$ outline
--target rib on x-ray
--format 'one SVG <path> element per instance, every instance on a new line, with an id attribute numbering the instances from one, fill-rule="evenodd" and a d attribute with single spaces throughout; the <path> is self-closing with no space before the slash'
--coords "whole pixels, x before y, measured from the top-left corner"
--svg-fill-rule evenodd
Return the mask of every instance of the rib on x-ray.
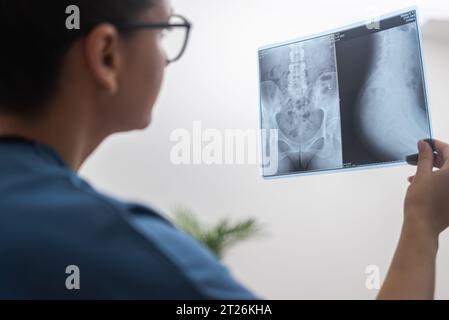
<path id="1" fill-rule="evenodd" d="M 362 25 L 319 36 L 264 48 L 259 51 L 261 110 L 261 129 L 277 129 L 278 135 L 276 159 L 278 163 L 276 172 L 263 171 L 264 176 L 275 176 L 298 173 L 342 169 L 350 167 L 371 166 L 404 161 L 406 156 L 416 152 L 416 142 L 420 139 L 431 137 L 430 126 L 422 67 L 421 51 L 415 10 L 389 16 L 380 21 L 378 30 Z M 263 141 L 264 157 L 269 149 L 268 141 Z"/>

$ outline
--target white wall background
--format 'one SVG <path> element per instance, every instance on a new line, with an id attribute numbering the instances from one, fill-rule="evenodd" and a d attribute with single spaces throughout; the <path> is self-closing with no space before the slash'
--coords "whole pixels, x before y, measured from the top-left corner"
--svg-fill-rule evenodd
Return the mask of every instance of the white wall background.
<path id="1" fill-rule="evenodd" d="M 318 0 L 308 1 L 286 0 L 173 0 L 175 11 L 189 17 L 195 24 L 187 53 L 182 60 L 169 68 L 163 91 L 156 107 L 152 126 L 145 131 L 114 136 L 106 141 L 84 166 L 82 174 L 99 189 L 118 196 L 150 204 L 168 213 L 178 204 L 189 206 L 204 220 L 211 222 L 225 215 L 240 218 L 255 216 L 265 225 L 267 237 L 244 244 L 229 252 L 225 261 L 236 277 L 261 296 L 274 299 L 372 299 L 378 293 L 365 288 L 365 269 L 367 265 L 379 265 L 383 279 L 394 250 L 401 226 L 403 201 L 407 186 L 406 178 L 415 172 L 413 168 L 405 166 L 268 181 L 261 179 L 256 165 L 226 166 L 173 166 L 168 158 L 173 144 L 169 140 L 170 133 L 177 128 L 191 129 L 193 120 L 201 120 L 205 128 L 230 129 L 258 129 L 258 107 L 257 48 L 262 45 L 319 32 L 362 20 L 376 12 L 384 13 L 412 5 L 419 5 L 422 20 L 449 18 L 449 3 L 445 0 L 400 1 L 396 0 Z M 449 85 L 447 78 L 449 71 L 449 34 L 446 40 L 425 40 L 424 47 L 429 79 L 431 109 L 435 135 L 449 142 Z M 438 264 L 437 298 L 449 298 L 449 236 L 443 236 Z"/>

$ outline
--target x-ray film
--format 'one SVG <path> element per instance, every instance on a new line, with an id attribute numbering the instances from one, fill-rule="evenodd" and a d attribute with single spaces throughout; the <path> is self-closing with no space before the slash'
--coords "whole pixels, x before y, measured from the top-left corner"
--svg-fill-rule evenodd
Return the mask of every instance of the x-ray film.
<path id="1" fill-rule="evenodd" d="M 335 171 L 404 164 L 406 156 L 417 152 L 417 140 L 433 138 L 428 106 L 419 30 L 415 8 L 403 11 L 362 23 L 314 36 L 259 48 L 260 94 L 260 104 L 262 136 L 262 173 L 264 178 Z"/>

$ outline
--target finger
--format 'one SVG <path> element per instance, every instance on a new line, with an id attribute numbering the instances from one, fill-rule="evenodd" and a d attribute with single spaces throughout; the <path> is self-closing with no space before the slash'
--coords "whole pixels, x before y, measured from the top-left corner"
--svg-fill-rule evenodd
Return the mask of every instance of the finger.
<path id="1" fill-rule="evenodd" d="M 449 144 L 447 144 L 437 139 L 433 139 L 436 148 L 438 152 L 438 154 L 436 158 L 436 166 L 439 168 L 445 167 L 449 167 Z"/>
<path id="2" fill-rule="evenodd" d="M 431 147 L 427 142 L 420 140 L 418 143 L 419 155 L 417 167 L 417 171 L 415 177 L 416 179 L 420 179 L 427 176 L 431 174 L 433 170 L 434 157 L 432 148 Z"/>

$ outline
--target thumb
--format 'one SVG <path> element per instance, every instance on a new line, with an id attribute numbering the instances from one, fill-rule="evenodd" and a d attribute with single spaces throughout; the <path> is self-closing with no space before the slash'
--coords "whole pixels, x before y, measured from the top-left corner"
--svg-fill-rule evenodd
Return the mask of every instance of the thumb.
<path id="1" fill-rule="evenodd" d="M 419 155 L 418 159 L 417 170 L 415 178 L 419 179 L 426 176 L 431 174 L 433 171 L 434 156 L 433 153 L 431 146 L 426 142 L 422 140 L 421 139 L 418 143 Z"/>

